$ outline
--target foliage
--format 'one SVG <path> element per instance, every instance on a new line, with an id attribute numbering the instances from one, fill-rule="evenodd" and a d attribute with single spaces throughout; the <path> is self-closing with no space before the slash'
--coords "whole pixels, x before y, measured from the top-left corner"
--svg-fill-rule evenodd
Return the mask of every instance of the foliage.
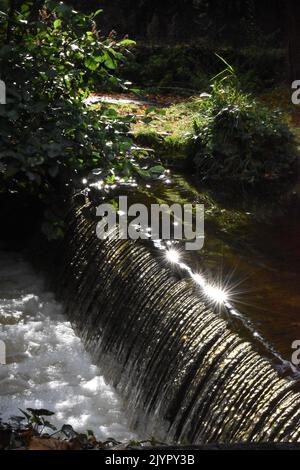
<path id="1" fill-rule="evenodd" d="M 39 409 L 27 408 L 26 411 L 19 409 L 24 416 L 12 416 L 7 423 L 0 420 L 0 450 L 64 450 L 106 450 L 110 449 L 125 450 L 135 447 L 140 448 L 149 446 L 166 446 L 167 444 L 160 442 L 154 437 L 142 441 L 130 440 L 132 441 L 122 443 L 113 438 L 109 438 L 104 441 L 98 441 L 92 430 L 88 430 L 84 433 L 78 433 L 70 424 L 64 424 L 59 430 L 44 418 L 56 414 L 46 409 Z M 45 432 L 45 429 L 54 430 L 52 434 Z M 27 422 L 24 424 L 25 417 Z"/>
<path id="2" fill-rule="evenodd" d="M 26 411 L 20 409 L 21 413 L 24 415 L 27 420 L 27 426 L 33 427 L 33 429 L 41 434 L 45 428 L 50 428 L 48 429 L 56 430 L 56 427 L 48 421 L 45 417 L 53 416 L 54 414 L 55 413 L 46 409 L 37 409 L 27 408 Z"/>
<path id="3" fill-rule="evenodd" d="M 217 42 L 223 44 L 243 43 L 247 44 L 252 43 L 263 45 L 262 40 L 275 33 L 282 36 L 282 31 L 278 31 L 284 12 L 284 2 L 276 2 L 275 8 L 270 8 L 270 2 L 259 0 L 214 0 L 183 0 L 175 2 L 171 0 L 134 0 L 114 0 L 105 3 L 105 8 L 108 26 L 112 24 L 119 32 L 128 33 L 142 41 L 177 43 L 193 42 L 200 38 L 204 38 L 215 47 Z M 99 0 L 90 0 L 86 3 L 79 0 L 69 0 L 77 8 L 87 10 L 95 8 L 99 5 Z"/>
<path id="4" fill-rule="evenodd" d="M 133 125 L 133 132 L 138 141 L 153 147 L 164 159 L 173 158 L 173 163 L 179 158 L 192 161 L 201 180 L 210 183 L 217 182 L 219 186 L 230 191 L 238 186 L 244 189 L 259 188 L 269 191 L 271 187 L 282 191 L 285 183 L 293 180 L 297 173 L 297 146 L 283 114 L 277 110 L 271 110 L 248 94 L 244 92 L 235 68 L 219 55 L 219 61 L 226 67 L 213 77 L 209 92 L 169 107 L 158 115 L 151 115 L 152 121 L 146 125 L 141 119 Z"/>
<path id="5" fill-rule="evenodd" d="M 297 153 L 297 149 L 292 133 L 282 121 L 280 111 L 271 111 L 253 99 L 252 95 L 247 95 L 240 89 L 237 75 L 233 67 L 221 58 L 226 63 L 226 68 L 213 79 L 211 95 L 201 105 L 201 116 L 194 121 L 195 155 L 194 159 L 198 173 L 203 180 L 236 183 L 245 187 L 259 186 L 263 188 L 266 183 L 280 184 L 291 179 L 295 173 Z"/>
<path id="6" fill-rule="evenodd" d="M 220 63 L 213 53 L 217 51 L 219 55 L 227 57 L 229 61 L 238 71 L 240 81 L 248 89 L 255 92 L 268 89 L 274 85 L 282 82 L 286 59 L 285 49 L 280 48 L 236 47 L 226 47 L 219 45 L 216 49 L 209 43 L 199 41 L 192 44 L 180 44 L 171 46 L 166 44 L 153 46 L 140 43 L 134 48 L 134 55 L 130 55 L 127 61 L 123 63 L 120 72 L 124 79 L 133 81 L 142 87 L 162 93 L 181 94 L 190 96 L 198 91 L 201 92 L 209 86 L 210 77 L 217 74 L 220 68 Z"/>
<path id="7" fill-rule="evenodd" d="M 32 2 L 23 2 L 17 11 L 0 13 L 0 36 L 2 44 L 0 48 L 0 78 L 5 82 L 7 90 L 7 105 L 0 105 L 0 182 L 2 191 L 24 191 L 33 194 L 50 206 L 46 213 L 48 217 L 43 227 L 50 238 L 56 238 L 62 234 L 62 225 L 56 212 L 61 205 L 54 203 L 59 192 L 60 196 L 65 183 L 91 168 L 100 166 L 103 170 L 103 176 L 128 171 L 128 161 L 132 142 L 127 135 L 128 119 L 119 117 L 115 111 L 103 109 L 101 113 L 91 110 L 83 101 L 89 94 L 96 80 L 105 88 L 110 83 L 113 87 L 121 81 L 114 75 L 118 64 L 124 60 L 123 51 L 133 43 L 127 39 L 117 42 L 115 37 L 101 38 L 96 28 L 95 19 L 101 11 L 84 16 L 61 2 L 46 0 L 37 20 L 31 20 Z"/>

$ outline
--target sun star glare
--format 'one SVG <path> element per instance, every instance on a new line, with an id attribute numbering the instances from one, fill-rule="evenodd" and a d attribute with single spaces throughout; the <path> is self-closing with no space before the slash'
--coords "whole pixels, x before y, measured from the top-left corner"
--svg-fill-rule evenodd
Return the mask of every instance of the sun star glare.
<path id="1" fill-rule="evenodd" d="M 221 304 L 227 301 L 227 295 L 225 291 L 220 288 L 207 284 L 203 276 L 200 274 L 192 273 L 192 277 L 197 284 L 203 288 L 204 292 L 210 299 L 219 304 Z"/>
<path id="2" fill-rule="evenodd" d="M 205 279 L 202 275 L 198 273 L 194 273 L 186 264 L 180 262 L 180 252 L 173 248 L 166 248 L 165 255 L 168 261 L 174 264 L 178 265 L 183 269 L 187 270 L 190 274 L 193 279 L 203 290 L 205 295 L 214 302 L 219 305 L 224 304 L 228 301 L 228 293 L 223 289 L 207 283 Z"/>
<path id="3" fill-rule="evenodd" d="M 209 298 L 210 298 L 217 303 L 220 304 L 224 303 L 227 299 L 227 297 L 226 292 L 219 288 L 209 285 L 205 285 L 204 287 L 204 291 Z"/>
<path id="4" fill-rule="evenodd" d="M 172 263 L 176 263 L 175 264 L 179 263 L 180 257 L 180 256 L 179 252 L 174 249 L 169 249 L 168 251 L 167 249 L 166 255 L 167 259 Z"/>

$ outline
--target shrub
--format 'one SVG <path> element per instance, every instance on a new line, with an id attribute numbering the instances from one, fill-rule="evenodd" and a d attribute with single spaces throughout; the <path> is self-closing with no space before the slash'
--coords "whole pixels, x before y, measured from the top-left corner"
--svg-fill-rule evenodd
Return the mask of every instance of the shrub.
<path id="1" fill-rule="evenodd" d="M 263 188 L 266 183 L 273 183 L 274 187 L 292 179 L 295 174 L 297 158 L 297 150 L 293 135 L 287 126 L 282 122 L 280 111 L 271 111 L 240 90 L 238 80 L 232 67 L 228 66 L 214 81 L 211 94 L 199 103 L 199 118 L 195 119 L 194 126 L 195 134 L 194 161 L 199 175 L 203 181 L 216 181 L 224 183 L 235 183 L 246 188 L 259 187 Z"/>
<path id="2" fill-rule="evenodd" d="M 102 167 L 104 177 L 118 172 L 122 173 L 125 166 L 128 174 L 128 155 L 132 144 L 127 135 L 128 122 L 126 118 L 120 118 L 116 112 L 108 109 L 96 112 L 85 105 L 83 100 L 87 97 L 96 80 L 106 87 L 108 83 L 115 84 L 119 82 L 115 75 L 115 69 L 124 58 L 122 51 L 132 43 L 128 39 L 118 42 L 112 37 L 101 39 L 94 22 L 100 11 L 90 15 L 84 15 L 76 12 L 62 2 L 45 1 L 38 19 L 31 22 L 32 2 L 23 2 L 19 10 L 9 15 L 4 12 L 0 12 L 0 79 L 6 83 L 7 93 L 7 104 L 0 106 L 0 177 L 1 191 L 23 191 L 33 194 L 51 208 L 45 212 L 50 222 L 43 227 L 51 228 L 51 237 L 61 234 L 61 225 L 56 225 L 57 230 L 52 231 L 55 218 L 53 214 L 54 206 L 61 207 L 58 203 L 54 204 L 53 200 L 62 196 L 62 187 L 67 181 L 94 167 Z"/>

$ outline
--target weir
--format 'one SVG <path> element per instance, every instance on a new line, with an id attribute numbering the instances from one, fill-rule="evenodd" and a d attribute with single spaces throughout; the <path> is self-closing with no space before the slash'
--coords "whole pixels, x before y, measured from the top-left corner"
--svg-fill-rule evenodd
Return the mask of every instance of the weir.
<path id="1" fill-rule="evenodd" d="M 98 240 L 95 232 L 96 222 L 88 216 L 90 205 L 80 206 L 74 203 L 67 219 L 67 231 L 63 246 L 62 273 L 57 277 L 58 291 L 65 304 L 67 314 L 95 360 L 101 363 L 107 378 L 120 392 L 126 401 L 133 425 L 156 437 L 170 442 L 193 443 L 286 442 L 300 442 L 300 397 L 297 380 L 282 375 L 269 360 L 257 351 L 254 345 L 232 330 L 225 320 L 209 304 L 206 297 L 196 288 L 192 279 L 178 279 L 159 252 L 137 241 L 119 240 Z"/>

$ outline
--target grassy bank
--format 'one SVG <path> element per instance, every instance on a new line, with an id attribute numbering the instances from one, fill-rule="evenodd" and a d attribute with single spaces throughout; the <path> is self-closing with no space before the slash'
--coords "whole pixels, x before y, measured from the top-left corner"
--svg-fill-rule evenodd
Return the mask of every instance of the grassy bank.
<path id="1" fill-rule="evenodd" d="M 267 93 L 257 98 L 244 92 L 235 80 L 234 72 L 226 69 L 231 74 L 230 81 L 216 80 L 207 93 L 203 93 L 185 100 L 181 99 L 174 103 L 165 105 L 159 102 L 157 106 L 133 103 L 112 104 L 111 107 L 117 107 L 120 113 L 132 117 L 131 132 L 138 145 L 152 148 L 165 164 L 187 169 L 196 173 L 201 181 L 214 184 L 229 184 L 251 190 L 280 190 L 294 180 L 297 170 L 298 151 L 297 146 L 299 116 L 297 108 L 290 103 L 290 98 L 281 89 Z M 282 111 L 277 110 L 280 103 L 279 96 L 286 106 L 281 106 Z M 229 78 L 223 74 L 221 78 Z"/>

